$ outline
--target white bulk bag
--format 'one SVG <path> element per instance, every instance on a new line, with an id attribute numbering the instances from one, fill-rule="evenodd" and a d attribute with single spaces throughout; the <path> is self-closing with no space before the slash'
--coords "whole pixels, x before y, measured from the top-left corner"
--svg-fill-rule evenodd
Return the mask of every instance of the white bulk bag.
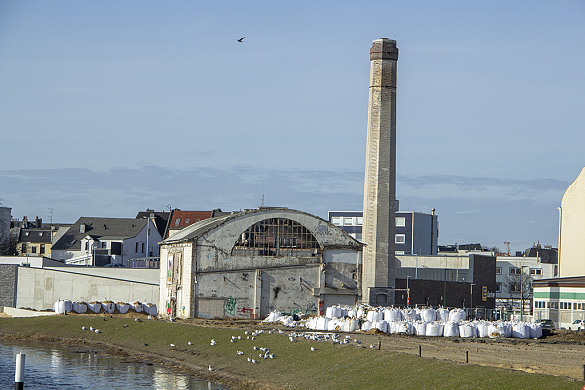
<path id="1" fill-rule="evenodd" d="M 488 323 L 484 321 L 479 321 L 481 322 L 476 323 L 476 325 L 478 337 L 482 338 L 489 337 L 489 327 Z"/>
<path id="2" fill-rule="evenodd" d="M 371 322 L 374 322 L 379 321 L 380 317 L 378 311 L 374 310 L 370 310 L 367 315 L 367 320 Z"/>
<path id="3" fill-rule="evenodd" d="M 143 304 L 137 301 L 135 302 L 133 302 L 130 304 L 131 308 L 137 312 L 142 312 L 143 310 Z"/>
<path id="4" fill-rule="evenodd" d="M 328 318 L 333 318 L 333 307 L 327 307 L 326 310 L 325 317 Z"/>
<path id="5" fill-rule="evenodd" d="M 529 326 L 534 330 L 534 336 L 531 331 L 531 337 L 537 339 L 542 337 L 543 335 L 542 323 L 533 323 Z"/>
<path id="6" fill-rule="evenodd" d="M 381 331 L 382 332 L 387 333 L 388 329 L 388 324 L 386 321 L 382 320 L 380 321 L 378 321 L 372 324 L 372 327 L 374 327 Z"/>
<path id="7" fill-rule="evenodd" d="M 515 338 L 520 338 L 524 339 L 526 338 L 530 338 L 530 333 L 529 326 L 522 322 L 517 322 L 519 323 L 514 323 L 512 330 L 512 337 Z"/>
<path id="8" fill-rule="evenodd" d="M 452 309 L 449 313 L 449 321 L 454 322 L 461 322 L 466 320 L 466 314 L 464 310 L 460 309 Z"/>
<path id="9" fill-rule="evenodd" d="M 362 324 L 361 329 L 363 331 L 368 331 L 370 330 L 372 326 L 372 322 L 368 321 L 367 321 Z"/>
<path id="10" fill-rule="evenodd" d="M 71 312 L 72 310 L 72 302 L 69 300 L 63 300 L 65 307 L 65 312 Z"/>
<path id="11" fill-rule="evenodd" d="M 426 309 L 422 311 L 421 316 L 422 321 L 427 322 L 433 322 L 437 320 L 436 315 L 436 311 L 432 309 Z"/>
<path id="12" fill-rule="evenodd" d="M 144 303 L 143 305 L 144 311 L 145 313 L 150 315 L 155 316 L 157 315 L 157 308 L 156 304 L 150 303 Z"/>
<path id="13" fill-rule="evenodd" d="M 89 309 L 96 314 L 100 312 L 102 308 L 101 302 L 95 301 L 94 301 L 87 304 Z"/>
<path id="14" fill-rule="evenodd" d="M 130 307 L 130 305 L 126 303 L 122 302 L 116 302 L 116 307 L 121 314 L 126 314 Z"/>
<path id="15" fill-rule="evenodd" d="M 444 324 L 443 335 L 445 337 L 458 337 L 459 335 L 459 325 L 456 323 L 452 322 L 448 322 Z"/>
<path id="16" fill-rule="evenodd" d="M 77 301 L 72 303 L 72 311 L 74 311 L 79 314 L 82 314 L 87 312 L 87 305 L 83 302 Z"/>
<path id="17" fill-rule="evenodd" d="M 65 307 L 61 300 L 58 300 L 54 305 L 54 312 L 57 314 L 63 314 L 65 313 L 64 309 Z"/>
<path id="18" fill-rule="evenodd" d="M 396 324 L 396 333 L 401 334 L 409 334 L 409 335 L 413 334 L 413 327 L 411 322 L 401 321 Z"/>
<path id="19" fill-rule="evenodd" d="M 440 308 L 436 310 L 436 320 L 439 321 L 447 322 L 449 319 L 449 310 L 444 308 Z"/>
<path id="20" fill-rule="evenodd" d="M 319 317 L 317 320 L 316 327 L 317 330 L 323 330 L 323 331 L 327 330 L 329 321 L 327 318 L 323 317 Z"/>
<path id="21" fill-rule="evenodd" d="M 476 327 L 473 323 L 465 322 L 459 326 L 459 331 L 460 337 L 464 337 L 466 338 L 471 337 L 475 337 L 477 336 L 477 332 Z"/>
<path id="22" fill-rule="evenodd" d="M 414 322 L 418 320 L 419 319 L 418 314 L 416 310 L 409 310 L 405 309 L 403 312 L 403 317 L 405 321 Z"/>
<path id="23" fill-rule="evenodd" d="M 103 310 L 111 314 L 114 313 L 115 309 L 115 303 L 111 301 L 102 301 L 101 303 Z"/>
<path id="24" fill-rule="evenodd" d="M 416 335 L 425 336 L 426 334 L 426 323 L 421 321 L 417 321 L 419 322 L 415 323 L 413 328 L 414 330 L 414 334 Z"/>
<path id="25" fill-rule="evenodd" d="M 443 336 L 443 324 L 436 322 L 432 322 L 434 323 L 427 323 L 426 328 L 426 336 L 432 336 L 434 337 L 439 336 Z"/>

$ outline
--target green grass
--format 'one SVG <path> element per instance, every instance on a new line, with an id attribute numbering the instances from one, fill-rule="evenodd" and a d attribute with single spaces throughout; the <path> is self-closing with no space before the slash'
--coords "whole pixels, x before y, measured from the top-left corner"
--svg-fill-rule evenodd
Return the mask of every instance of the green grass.
<path id="1" fill-rule="evenodd" d="M 107 342 L 123 348 L 152 353 L 190 365 L 197 365 L 205 368 L 210 364 L 218 374 L 232 374 L 270 385 L 298 389 L 422 389 L 507 389 L 581 389 L 585 383 L 552 376 L 422 358 L 412 355 L 321 342 L 317 343 L 303 340 L 292 343 L 284 335 L 263 333 L 254 340 L 247 340 L 243 330 L 198 327 L 179 323 L 171 323 L 155 320 L 137 322 L 129 318 L 109 318 L 105 321 L 99 316 L 75 316 L 71 315 L 30 318 L 0 318 L 0 334 L 24 337 L 42 337 L 52 339 L 77 339 L 89 342 Z M 253 350 L 253 346 L 269 348 L 278 358 L 265 360 L 258 357 L 261 352 Z M 93 325 L 104 333 L 97 334 L 89 331 L 82 331 L 80 327 Z M 229 341 L 232 335 L 241 336 L 245 339 L 234 343 Z M 252 364 L 247 361 L 247 356 L 259 360 L 259 364 Z M 240 387 L 233 380 L 226 383 L 234 388 Z M 210 346 L 210 339 L 215 339 L 218 345 Z M 236 355 L 237 349 L 246 353 L 242 356 Z M 318 350 L 313 352 L 309 349 L 314 345 Z M 192 346 L 187 345 L 188 340 L 192 342 Z"/>

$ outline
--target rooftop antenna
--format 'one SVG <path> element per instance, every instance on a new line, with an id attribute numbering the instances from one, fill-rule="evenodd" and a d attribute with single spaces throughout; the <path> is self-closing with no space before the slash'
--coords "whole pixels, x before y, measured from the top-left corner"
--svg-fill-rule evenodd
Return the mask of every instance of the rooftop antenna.
<path id="1" fill-rule="evenodd" d="M 506 252 L 508 255 L 509 256 L 511 251 L 510 246 L 510 241 L 505 241 L 504 244 L 505 244 Z"/>
<path id="2" fill-rule="evenodd" d="M 52 228 L 53 222 L 53 210 L 54 210 L 53 208 L 49 208 L 50 212 L 50 224 Z"/>
<path id="3" fill-rule="evenodd" d="M 265 187 L 263 182 L 263 189 L 262 198 L 261 205 L 263 208 L 264 204 L 264 191 Z"/>

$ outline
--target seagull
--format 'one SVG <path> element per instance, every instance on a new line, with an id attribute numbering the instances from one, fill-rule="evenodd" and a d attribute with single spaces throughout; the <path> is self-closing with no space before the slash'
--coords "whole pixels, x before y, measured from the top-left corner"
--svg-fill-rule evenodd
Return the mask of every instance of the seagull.
<path id="1" fill-rule="evenodd" d="M 371 344 L 370 347 L 371 349 L 375 348 L 375 345 Z"/>
<path id="2" fill-rule="evenodd" d="M 141 319 L 137 318 L 135 318 L 135 322 L 141 322 Z"/>
<path id="3" fill-rule="evenodd" d="M 248 357 L 247 359 L 249 363 L 250 361 L 251 363 L 252 359 Z"/>
<path id="4" fill-rule="evenodd" d="M 92 327 L 94 326 L 90 326 L 89 330 L 90 328 L 90 331 L 94 331 L 96 329 Z"/>
<path id="5" fill-rule="evenodd" d="M 212 346 L 216 345 L 216 341 L 213 339 L 212 338 L 211 343 Z"/>
<path id="6" fill-rule="evenodd" d="M 210 364 L 208 367 L 208 371 L 213 371 L 212 367 L 211 366 Z"/>
<path id="7" fill-rule="evenodd" d="M 192 342 L 189 341 L 188 344 L 189 346 L 192 345 Z"/>
<path id="8" fill-rule="evenodd" d="M 127 328 L 128 326 L 128 324 L 125 324 L 123 327 L 123 328 Z"/>
<path id="9" fill-rule="evenodd" d="M 254 359 L 251 359 L 251 362 L 255 364 L 256 363 L 258 363 L 258 361 Z"/>
<path id="10" fill-rule="evenodd" d="M 242 41 L 246 38 L 244 37 L 243 37 L 239 39 L 236 40 L 241 43 L 242 42 L 244 42 Z"/>
<path id="11" fill-rule="evenodd" d="M 231 342 L 233 343 L 239 341 L 236 339 L 232 339 Z"/>
<path id="12" fill-rule="evenodd" d="M 144 343 L 144 346 L 148 346 L 150 344 Z"/>
<path id="13" fill-rule="evenodd" d="M 255 346 L 252 348 L 255 350 L 259 350 L 259 348 Z"/>
<path id="14" fill-rule="evenodd" d="M 235 352 L 239 355 L 243 355 L 245 353 L 241 351 L 239 351 Z"/>
<path id="15" fill-rule="evenodd" d="M 171 343 L 170 346 L 172 347 L 176 347 L 174 346 L 176 345 Z"/>
<path id="16" fill-rule="evenodd" d="M 317 349 L 315 347 L 311 347 L 311 351 L 316 351 Z"/>
<path id="17" fill-rule="evenodd" d="M 93 331 L 97 334 L 101 333 L 102 332 L 98 329 L 96 329 Z"/>
<path id="18" fill-rule="evenodd" d="M 81 329 L 83 330 L 87 330 L 88 329 L 84 326 L 83 325 Z"/>

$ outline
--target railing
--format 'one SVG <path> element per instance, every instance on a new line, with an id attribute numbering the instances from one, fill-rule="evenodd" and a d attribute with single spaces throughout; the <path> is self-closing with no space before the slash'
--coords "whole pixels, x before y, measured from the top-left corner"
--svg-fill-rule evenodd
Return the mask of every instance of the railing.
<path id="1" fill-rule="evenodd" d="M 130 268 L 141 268 L 156 269 L 160 269 L 160 257 L 147 257 L 143 258 L 139 258 L 131 259 L 127 260 L 127 267 Z"/>

